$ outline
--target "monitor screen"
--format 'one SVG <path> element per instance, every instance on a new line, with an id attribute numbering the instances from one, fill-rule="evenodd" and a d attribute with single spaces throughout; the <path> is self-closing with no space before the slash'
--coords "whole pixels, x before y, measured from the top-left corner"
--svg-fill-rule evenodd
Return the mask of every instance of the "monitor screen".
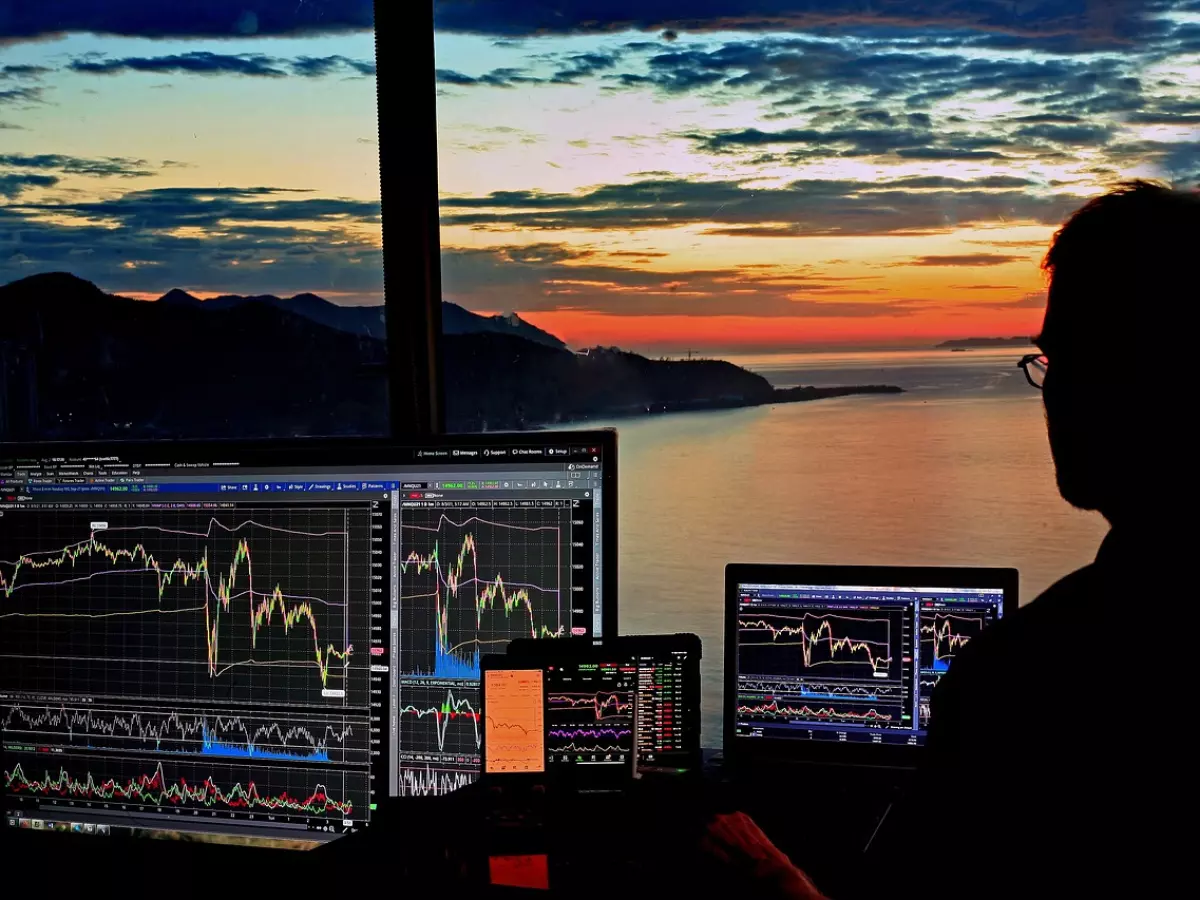
<path id="1" fill-rule="evenodd" d="M 562 781 L 616 780 L 651 771 L 682 773 L 696 770 L 700 761 L 699 732 L 701 642 L 694 634 L 628 635 L 605 639 L 601 644 L 575 641 L 552 642 L 521 640 L 511 644 L 504 659 L 541 666 L 546 680 L 546 751 L 549 770 Z"/>
<path id="2" fill-rule="evenodd" d="M 1003 615 L 1004 589 L 749 583 L 737 585 L 736 660 L 736 737 L 910 745 L 924 744 L 931 693 L 958 651 Z"/>
<path id="3" fill-rule="evenodd" d="M 445 793 L 476 778 L 480 762 L 479 656 L 518 637 L 600 639 L 611 624 L 614 444 L 611 434 L 561 432 L 527 436 L 461 437 L 413 446 L 367 444 L 28 446 L 9 451 L 0 466 L 0 716 L 5 807 L 8 820 L 105 826 L 104 834 L 164 830 L 268 839 L 321 841 L 368 824 L 380 798 Z"/>
<path id="4" fill-rule="evenodd" d="M 638 689 L 638 666 L 631 660 L 601 658 L 558 662 L 546 666 L 546 753 L 549 766 L 567 776 L 574 767 L 588 767 L 600 774 L 603 769 L 613 776 L 632 777 L 636 743 L 636 700 Z"/>
<path id="5" fill-rule="evenodd" d="M 487 757 L 484 769 L 488 774 L 523 774 L 544 772 L 546 767 L 543 698 L 543 670 L 535 669 L 493 669 L 486 672 L 484 686 L 487 697 L 487 711 L 485 722 Z"/>

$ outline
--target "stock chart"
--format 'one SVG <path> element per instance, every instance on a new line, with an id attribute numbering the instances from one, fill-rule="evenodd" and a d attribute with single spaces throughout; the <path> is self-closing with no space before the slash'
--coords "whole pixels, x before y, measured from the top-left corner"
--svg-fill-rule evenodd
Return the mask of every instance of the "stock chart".
<path id="1" fill-rule="evenodd" d="M 487 747 L 487 772 L 492 773 L 526 773 L 541 772 L 545 770 L 544 747 L 543 673 L 539 670 L 495 670 L 487 672 L 488 709 L 484 718 Z"/>
<path id="2" fill-rule="evenodd" d="M 957 612 L 938 612 L 922 617 L 920 628 L 920 644 L 922 665 L 936 672 L 948 671 L 951 661 L 959 650 L 980 634 L 992 617 L 987 610 Z"/>
<path id="3" fill-rule="evenodd" d="M 550 761 L 558 765 L 632 764 L 635 739 L 635 697 L 637 689 L 637 666 L 614 663 L 575 663 L 551 668 L 548 674 L 546 703 L 547 715 L 547 754 Z"/>
<path id="4" fill-rule="evenodd" d="M 280 718 L 211 708 L 133 710 L 119 707 L 55 704 L 40 705 L 15 703 L 0 708 L 6 712 L 0 723 L 7 739 L 35 744 L 110 751 L 166 753 L 231 758 L 368 764 L 369 736 L 366 724 L 353 715 L 292 713 Z"/>
<path id="5" fill-rule="evenodd" d="M 902 613 L 886 610 L 854 613 L 810 613 L 792 614 L 758 613 L 738 617 L 739 644 L 744 670 L 766 674 L 817 673 L 826 678 L 898 678 L 902 665 L 898 642 L 904 625 Z"/>
<path id="6" fill-rule="evenodd" d="M 957 655 L 988 626 L 1000 617 L 997 603 L 981 603 L 968 606 L 960 603 L 952 607 L 924 604 L 920 611 L 919 637 L 920 655 L 920 671 L 918 677 L 918 724 L 922 729 L 928 726 L 933 692 Z"/>
<path id="7" fill-rule="evenodd" d="M 18 691 L 137 698 L 153 683 L 157 694 L 195 701 L 301 701 L 327 707 L 366 690 L 366 661 L 354 659 L 355 640 L 366 647 L 367 610 L 355 610 L 348 599 L 355 588 L 364 590 L 365 569 L 350 560 L 351 529 L 366 533 L 365 511 L 322 508 L 243 509 L 220 517 L 192 511 L 143 511 L 134 516 L 109 511 L 85 514 L 44 511 L 22 519 L 33 528 L 0 529 L 0 587 L 4 601 L 0 617 L 0 662 L 4 684 Z"/>
<path id="8" fill-rule="evenodd" d="M 400 522 L 399 582 L 402 641 L 400 648 L 399 790 L 402 795 L 435 795 L 460 787 L 474 778 L 480 762 L 479 665 L 481 655 L 501 651 L 514 638 L 557 638 L 571 633 L 571 506 L 569 501 L 514 501 L 505 503 L 403 503 Z"/>
<path id="9" fill-rule="evenodd" d="M 123 809 L 204 808 L 249 815 L 266 811 L 281 817 L 349 819 L 368 805 L 370 757 L 369 684 L 370 509 L 363 505 L 231 505 L 218 511 L 175 508 L 95 508 L 84 511 L 41 508 L 0 520 L 0 684 L 13 699 L 0 704 L 5 749 L 4 786 L 9 795 L 114 805 Z"/>
<path id="10" fill-rule="evenodd" d="M 478 763 L 481 738 L 479 688 L 475 686 L 451 682 L 447 683 L 426 683 L 404 685 L 399 710 L 399 726 L 404 746 L 415 753 L 444 755 L 451 763 Z"/>
<path id="11" fill-rule="evenodd" d="M 479 679 L 479 654 L 502 650 L 509 640 L 521 637 L 559 637 L 570 633 L 570 509 L 567 503 L 546 502 L 542 505 L 479 510 L 425 505 L 404 509 L 401 525 L 401 617 L 408 642 L 401 652 L 401 670 L 408 676 Z"/>
<path id="12" fill-rule="evenodd" d="M 897 728 L 911 725 L 911 613 L 899 607 L 878 606 L 830 609 L 816 603 L 809 608 L 796 607 L 740 609 L 738 620 L 738 721 L 783 724 L 808 722 L 836 726 Z"/>

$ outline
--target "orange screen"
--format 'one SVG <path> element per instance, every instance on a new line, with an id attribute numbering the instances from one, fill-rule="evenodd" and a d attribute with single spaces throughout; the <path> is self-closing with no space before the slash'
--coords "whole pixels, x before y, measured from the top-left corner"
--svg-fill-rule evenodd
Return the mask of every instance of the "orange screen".
<path id="1" fill-rule="evenodd" d="M 543 675 L 541 670 L 505 670 L 486 671 L 484 688 L 486 741 L 484 770 L 488 773 L 540 773 L 545 769 L 543 718 Z"/>

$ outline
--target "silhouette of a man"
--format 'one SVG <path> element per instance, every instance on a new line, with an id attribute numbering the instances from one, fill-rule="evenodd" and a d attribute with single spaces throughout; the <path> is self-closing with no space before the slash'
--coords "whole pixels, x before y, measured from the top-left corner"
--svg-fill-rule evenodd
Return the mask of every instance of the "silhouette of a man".
<path id="1" fill-rule="evenodd" d="M 887 818 L 872 850 L 863 897 L 1170 896 L 1191 884 L 1200 701 L 1200 563 L 1196 473 L 1200 462 L 1200 384 L 1195 375 L 1196 311 L 1200 304 L 1200 192 L 1175 191 L 1153 183 L 1133 181 L 1087 203 L 1058 231 L 1043 265 L 1051 279 L 1038 360 L 1023 360 L 1030 380 L 1043 389 L 1048 431 L 1060 492 L 1071 505 L 1100 512 L 1112 526 L 1095 560 L 964 646 L 934 693 L 925 760 L 904 802 Z M 786 895 L 817 896 L 810 883 Z"/>
<path id="2" fill-rule="evenodd" d="M 1039 347 L 1045 355 L 1026 370 L 1043 391 L 1049 439 L 1060 492 L 1071 505 L 1100 512 L 1112 526 L 1093 563 L 1065 578 L 962 650 L 933 697 L 927 763 L 919 783 L 918 821 L 905 817 L 906 828 L 927 827 L 932 840 L 953 850 L 934 894 L 952 896 L 1036 894 L 1109 895 L 1124 888 L 1149 897 L 1151 879 L 1182 863 L 1176 841 L 1192 832 L 1187 810 L 1195 810 L 1194 718 L 1181 701 L 1198 685 L 1191 648 L 1200 647 L 1200 578 L 1196 576 L 1197 399 L 1191 359 L 1200 289 L 1200 194 L 1132 181 L 1086 203 L 1057 233 L 1043 265 L 1051 280 Z"/>

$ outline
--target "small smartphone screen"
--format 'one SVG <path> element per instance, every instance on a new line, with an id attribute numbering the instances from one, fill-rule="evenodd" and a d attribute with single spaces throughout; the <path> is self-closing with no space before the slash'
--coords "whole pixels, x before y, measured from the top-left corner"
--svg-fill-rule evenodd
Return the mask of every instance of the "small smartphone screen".
<path id="1" fill-rule="evenodd" d="M 499 669 L 484 671 L 485 748 L 484 771 L 490 774 L 517 773 L 541 773 L 545 771 L 545 747 L 543 699 L 543 673 L 541 669 Z"/>

